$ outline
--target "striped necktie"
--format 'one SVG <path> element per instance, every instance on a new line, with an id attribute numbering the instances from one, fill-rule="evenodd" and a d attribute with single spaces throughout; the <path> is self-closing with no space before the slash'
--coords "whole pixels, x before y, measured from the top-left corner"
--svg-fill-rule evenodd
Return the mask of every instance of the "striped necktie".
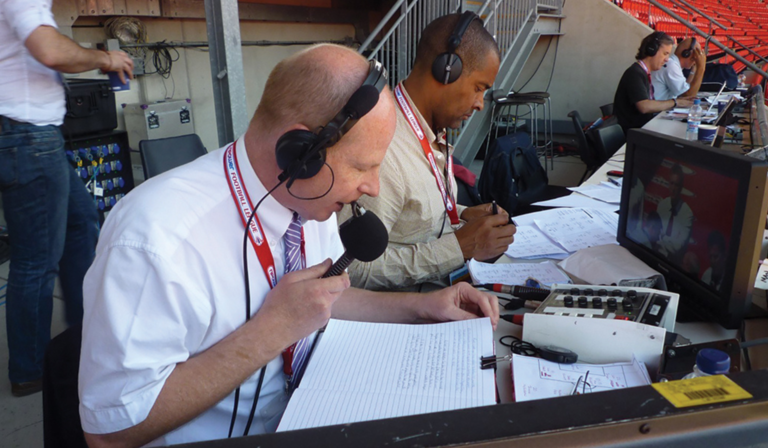
<path id="1" fill-rule="evenodd" d="M 285 273 L 291 272 L 305 268 L 304 264 L 305 262 L 301 249 L 302 237 L 302 225 L 301 220 L 298 214 L 294 212 L 292 220 L 284 236 L 285 254 Z M 311 344 L 308 338 L 304 338 L 293 345 L 286 350 L 292 355 L 290 361 L 292 375 L 289 376 L 288 385 L 289 390 L 293 390 L 300 379 L 308 357 Z M 284 358 L 284 362 L 289 362 L 289 360 Z"/>

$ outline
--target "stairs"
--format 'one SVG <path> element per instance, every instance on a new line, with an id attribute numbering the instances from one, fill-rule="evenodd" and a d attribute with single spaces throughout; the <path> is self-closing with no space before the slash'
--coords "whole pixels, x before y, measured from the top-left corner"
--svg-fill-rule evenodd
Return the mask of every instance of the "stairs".
<path id="1" fill-rule="evenodd" d="M 502 48 L 503 57 L 493 90 L 510 91 L 517 80 L 540 37 L 561 35 L 560 30 L 560 21 L 566 17 L 558 13 L 553 13 L 557 8 L 550 5 L 537 5 L 536 10 L 531 10 L 513 39 L 507 51 Z M 455 149 L 454 155 L 462 164 L 467 165 L 472 162 L 477 154 L 491 127 L 493 107 L 493 103 L 490 90 L 486 96 L 484 109 L 473 114 L 462 129 L 454 143 Z M 503 42 L 504 36 L 497 35 L 497 41 Z"/>

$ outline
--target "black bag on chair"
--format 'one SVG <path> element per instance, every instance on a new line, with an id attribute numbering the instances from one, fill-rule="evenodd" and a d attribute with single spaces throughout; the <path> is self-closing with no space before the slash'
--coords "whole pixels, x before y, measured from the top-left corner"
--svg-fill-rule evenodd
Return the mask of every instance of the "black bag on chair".
<path id="1" fill-rule="evenodd" d="M 494 201 L 512 215 L 519 206 L 528 205 L 536 201 L 545 194 L 548 183 L 547 175 L 539 160 L 529 134 L 518 132 L 497 138 L 485 158 L 478 184 L 478 189 L 484 202 Z"/>

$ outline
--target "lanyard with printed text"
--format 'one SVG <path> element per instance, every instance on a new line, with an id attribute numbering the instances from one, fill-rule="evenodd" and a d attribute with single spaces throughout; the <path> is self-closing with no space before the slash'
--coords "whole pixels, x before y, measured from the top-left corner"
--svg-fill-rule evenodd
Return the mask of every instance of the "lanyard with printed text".
<path id="1" fill-rule="evenodd" d="M 448 215 L 453 226 L 460 223 L 454 198 L 449 194 L 444 182 L 442 175 L 437 167 L 432 149 L 421 126 L 401 90 L 399 83 L 394 91 L 398 105 L 402 111 L 416 136 L 420 141 L 426 157 L 432 169 L 438 188 L 440 192 Z M 446 159 L 448 175 L 446 180 L 449 182 L 453 175 L 452 160 L 450 154 L 446 154 Z"/>
<path id="2" fill-rule="evenodd" d="M 654 90 L 651 77 L 651 73 L 647 66 L 645 65 L 643 61 L 639 60 L 638 59 L 638 64 L 643 68 L 647 75 L 649 83 L 650 97 L 651 100 L 654 100 Z"/>
<path id="3" fill-rule="evenodd" d="M 236 151 L 236 141 L 225 150 L 224 161 L 224 167 L 232 196 L 238 208 L 243 225 L 247 224 L 252 212 L 252 202 L 242 181 Z M 249 238 L 253 246 L 270 287 L 274 288 L 277 282 L 274 260 L 264 231 L 257 213 L 249 227 Z M 303 227 L 301 233 L 301 252 L 302 266 L 306 266 L 306 262 Z"/>

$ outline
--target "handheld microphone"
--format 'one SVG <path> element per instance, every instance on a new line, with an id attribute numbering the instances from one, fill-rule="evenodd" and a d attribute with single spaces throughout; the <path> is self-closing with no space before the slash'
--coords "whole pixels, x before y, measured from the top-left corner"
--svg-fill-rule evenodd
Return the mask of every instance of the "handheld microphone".
<path id="1" fill-rule="evenodd" d="M 382 222 L 373 212 L 368 212 L 355 202 L 351 204 L 354 215 L 339 226 L 340 237 L 345 249 L 344 253 L 329 269 L 322 277 L 323 278 L 339 275 L 355 260 L 359 260 L 363 262 L 370 262 L 382 255 L 388 244 L 388 233 Z"/>

